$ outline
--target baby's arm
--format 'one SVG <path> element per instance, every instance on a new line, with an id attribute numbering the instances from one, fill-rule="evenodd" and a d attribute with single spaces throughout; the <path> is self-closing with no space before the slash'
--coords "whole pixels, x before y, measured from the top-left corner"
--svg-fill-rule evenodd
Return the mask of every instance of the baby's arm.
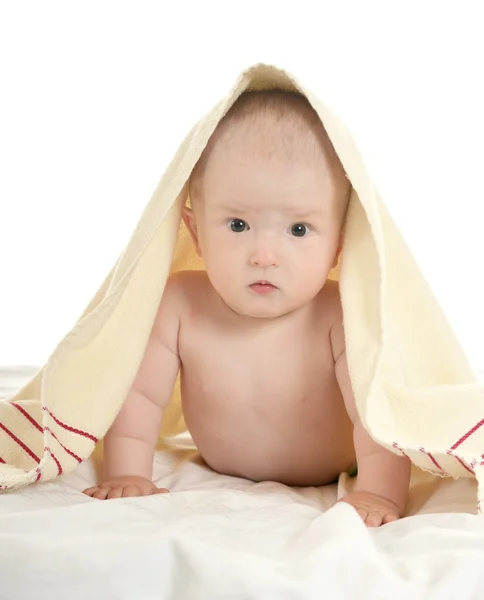
<path id="1" fill-rule="evenodd" d="M 367 524 L 377 526 L 400 518 L 403 514 L 407 499 L 410 477 L 410 462 L 407 458 L 396 455 L 392 452 L 376 443 L 366 431 L 359 417 L 349 375 L 346 354 L 342 318 L 341 314 L 341 320 L 336 321 L 331 330 L 331 340 L 335 362 L 336 375 L 345 403 L 348 414 L 354 424 L 354 432 L 353 437 L 358 468 L 358 474 L 355 492 L 346 496 L 343 500 L 353 505 Z"/>
<path id="2" fill-rule="evenodd" d="M 104 439 L 104 478 L 102 484 L 83 491 L 87 494 L 98 499 L 117 498 L 123 496 L 147 495 L 167 490 L 158 490 L 151 481 L 155 448 L 157 443 L 164 409 L 170 398 L 179 369 L 180 363 L 178 351 L 179 311 L 179 293 L 176 276 L 167 282 L 163 295 L 141 363 L 131 388 L 120 411 Z"/>
<path id="3" fill-rule="evenodd" d="M 342 352 L 335 365 L 337 378 L 343 395 L 347 411 L 353 423 L 354 429 L 353 437 L 358 468 L 358 475 L 355 493 L 344 499 L 354 505 L 369 525 L 379 525 L 401 517 L 404 511 L 408 494 L 410 474 L 410 461 L 405 457 L 398 456 L 375 442 L 365 429 L 358 415 L 350 381 L 345 351 Z M 381 503 L 379 499 L 386 501 Z"/>

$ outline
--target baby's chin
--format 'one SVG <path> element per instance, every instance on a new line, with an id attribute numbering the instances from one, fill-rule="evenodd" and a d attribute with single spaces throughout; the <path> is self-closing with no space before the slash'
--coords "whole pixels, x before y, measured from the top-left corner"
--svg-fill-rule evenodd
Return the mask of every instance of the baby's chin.
<path id="1" fill-rule="evenodd" d="M 234 310 L 238 315 L 244 318 L 258 320 L 274 320 L 282 317 L 292 312 L 291 310 L 281 311 L 266 311 Z"/>
<path id="2" fill-rule="evenodd" d="M 242 318 L 264 320 L 274 320 L 285 316 L 300 308 L 296 305 L 295 307 L 276 303 L 266 302 L 226 302 L 226 305 L 235 313 Z"/>

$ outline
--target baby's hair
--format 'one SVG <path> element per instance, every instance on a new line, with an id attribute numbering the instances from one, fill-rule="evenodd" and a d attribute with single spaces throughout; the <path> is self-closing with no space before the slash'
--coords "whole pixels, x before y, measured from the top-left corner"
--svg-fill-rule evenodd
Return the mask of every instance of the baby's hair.
<path id="1" fill-rule="evenodd" d="M 248 91 L 241 94 L 220 121 L 192 172 L 190 179 L 190 197 L 197 195 L 206 168 L 214 148 L 223 143 L 224 152 L 231 152 L 231 142 L 235 140 L 247 142 L 253 157 L 262 160 L 285 160 L 291 163 L 301 162 L 315 167 L 323 154 L 337 176 L 345 178 L 343 185 L 349 186 L 346 175 L 327 133 L 317 113 L 305 96 L 297 92 L 274 89 L 257 91 Z"/>

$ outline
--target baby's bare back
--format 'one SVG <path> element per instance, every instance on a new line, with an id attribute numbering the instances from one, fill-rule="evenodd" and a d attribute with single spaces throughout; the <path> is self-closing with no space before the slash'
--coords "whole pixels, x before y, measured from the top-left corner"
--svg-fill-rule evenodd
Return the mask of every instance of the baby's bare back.
<path id="1" fill-rule="evenodd" d="M 182 403 L 186 424 L 201 455 L 208 465 L 218 472 L 248 478 L 256 481 L 273 480 L 292 485 L 322 485 L 332 481 L 355 462 L 351 423 L 336 379 L 329 335 L 337 283 L 329 282 L 310 306 L 275 320 L 247 319 L 233 313 L 218 297 L 204 272 L 186 272 L 180 280 L 183 301 L 180 306 L 180 326 L 178 346 L 181 363 L 181 383 Z"/>

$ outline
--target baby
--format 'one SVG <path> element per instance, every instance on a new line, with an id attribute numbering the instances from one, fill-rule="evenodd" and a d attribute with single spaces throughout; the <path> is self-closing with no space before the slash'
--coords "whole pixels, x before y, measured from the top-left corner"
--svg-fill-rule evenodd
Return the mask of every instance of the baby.
<path id="1" fill-rule="evenodd" d="M 271 90 L 243 93 L 218 125 L 190 178 L 191 208 L 185 207 L 182 215 L 207 270 L 178 272 L 168 279 L 140 368 L 122 408 L 104 440 L 105 481 L 83 492 L 97 499 L 108 499 L 168 492 L 151 483 L 153 460 L 164 409 L 170 398 L 179 370 L 185 422 L 203 459 L 215 471 L 256 481 L 271 480 L 294 486 L 319 486 L 335 482 L 340 473 L 359 467 L 355 491 L 341 499 L 355 507 L 368 526 L 377 526 L 398 519 L 404 511 L 409 484 L 410 462 L 375 444 L 362 425 L 355 406 L 346 360 L 342 313 L 338 283 L 328 280 L 329 271 L 337 264 L 351 186 L 319 117 L 304 96 L 290 92 Z"/>

